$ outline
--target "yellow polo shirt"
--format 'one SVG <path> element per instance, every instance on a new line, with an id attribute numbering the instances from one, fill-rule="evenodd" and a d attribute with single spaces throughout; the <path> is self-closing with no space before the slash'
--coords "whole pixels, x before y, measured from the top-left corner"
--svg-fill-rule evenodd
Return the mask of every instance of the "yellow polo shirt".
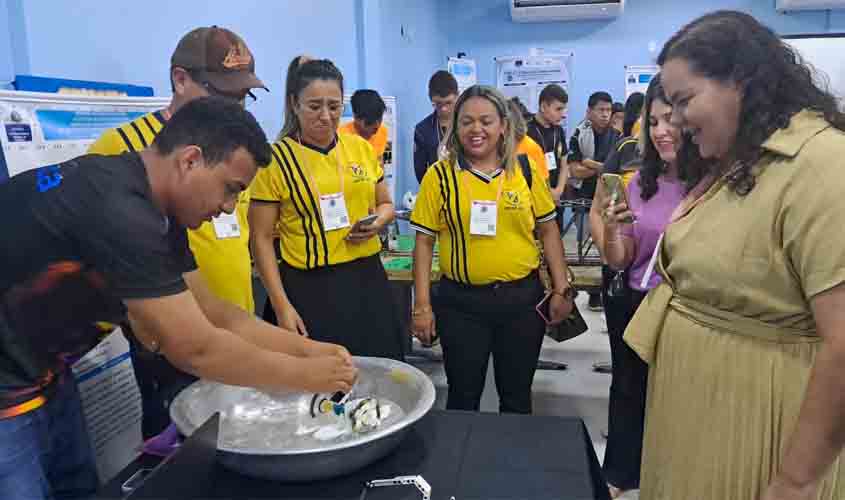
<path id="1" fill-rule="evenodd" d="M 510 174 L 500 169 L 490 176 L 476 170 L 463 160 L 456 167 L 448 160 L 439 161 L 430 167 L 423 178 L 411 218 L 411 226 L 414 230 L 437 237 L 440 243 L 440 267 L 446 278 L 466 284 L 479 285 L 517 280 L 525 277 L 540 266 L 540 252 L 535 242 L 534 231 L 536 224 L 556 219 L 556 211 L 549 187 L 537 171 L 536 164 L 528 157 L 532 175 L 532 185 L 530 189 L 519 165 Z M 470 213 L 472 200 L 496 200 L 501 181 L 501 193 L 497 206 L 497 227 L 495 236 L 470 235 Z"/>
<path id="2" fill-rule="evenodd" d="M 247 215 L 250 196 L 248 188 L 239 197 L 236 213 L 240 228 L 240 237 L 219 239 L 212 223 L 206 222 L 196 230 L 188 230 L 189 245 L 195 257 L 199 270 L 212 292 L 221 298 L 251 313 L 255 312 L 252 286 L 251 259 L 249 249 L 249 230 Z M 116 155 L 128 151 L 139 151 L 151 145 L 155 137 L 163 128 L 165 120 L 161 112 L 157 111 L 140 117 L 131 122 L 107 131 L 90 146 L 88 153 L 107 155 Z"/>
<path id="3" fill-rule="evenodd" d="M 350 243 L 345 239 L 354 223 L 375 210 L 375 186 L 384 180 L 384 174 L 370 144 L 360 136 L 340 133 L 336 142 L 327 151 L 308 145 L 304 145 L 289 137 L 272 144 L 273 162 L 258 173 L 251 186 L 251 197 L 255 202 L 280 203 L 278 226 L 282 258 L 288 265 L 303 270 L 334 265 L 377 254 L 381 249 L 380 239 L 375 237 L 364 243 Z M 320 207 L 320 196 L 340 193 L 341 185 L 349 218 L 349 227 L 332 230 L 325 230 Z"/>

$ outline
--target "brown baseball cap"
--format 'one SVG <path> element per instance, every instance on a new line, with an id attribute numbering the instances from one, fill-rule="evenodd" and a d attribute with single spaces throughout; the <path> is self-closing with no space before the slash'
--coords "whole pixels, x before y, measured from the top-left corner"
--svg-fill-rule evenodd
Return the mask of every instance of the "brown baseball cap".
<path id="1" fill-rule="evenodd" d="M 194 29 L 180 40 L 171 58 L 171 67 L 178 67 L 196 72 L 213 86 L 223 92 L 235 93 L 256 88 L 268 89 L 254 73 L 255 64 L 253 55 L 241 37 L 229 30 L 215 26 Z"/>

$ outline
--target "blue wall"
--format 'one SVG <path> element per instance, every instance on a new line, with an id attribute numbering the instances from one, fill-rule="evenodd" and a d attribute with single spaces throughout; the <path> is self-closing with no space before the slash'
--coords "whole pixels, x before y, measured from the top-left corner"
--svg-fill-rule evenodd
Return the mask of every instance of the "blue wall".
<path id="1" fill-rule="evenodd" d="M 428 79 L 437 70 L 446 68 L 445 33 L 438 24 L 439 19 L 437 2 L 433 0 L 381 0 L 381 23 L 380 27 L 381 53 L 377 56 L 380 67 L 379 76 L 381 81 L 372 83 L 386 94 L 396 96 L 398 104 L 400 129 L 397 138 L 401 148 L 399 162 L 400 168 L 397 180 L 397 197 L 401 197 L 408 190 L 416 192 L 418 185 L 413 172 L 413 126 L 433 111 L 427 93 Z"/>
<path id="2" fill-rule="evenodd" d="M 448 35 L 447 53 L 465 52 L 477 61 L 480 83 L 496 84 L 493 57 L 505 55 L 527 55 L 531 48 L 542 48 L 548 52 L 568 50 L 575 53 L 570 100 L 570 126 L 584 115 L 589 94 L 599 90 L 607 90 L 618 100 L 624 99 L 624 65 L 652 64 L 664 42 L 684 24 L 704 13 L 719 9 L 731 9 L 749 12 L 781 34 L 822 33 L 830 30 L 845 31 L 845 13 L 829 14 L 823 11 L 782 14 L 775 12 L 774 0 L 710 0 L 706 1 L 670 0 L 628 0 L 623 16 L 611 21 L 587 21 L 535 24 L 512 23 L 507 0 L 440 0 L 440 29 Z M 650 42 L 654 42 L 655 52 L 648 51 Z"/>
<path id="3" fill-rule="evenodd" d="M 318 2 L 251 0 L 210 0 L 184 2 L 169 0 L 147 0 L 140 2 L 93 0 L 60 1 L 50 0 L 26 0 L 23 14 L 28 42 L 29 72 L 36 75 L 148 85 L 154 87 L 156 95 L 170 96 L 169 58 L 180 37 L 195 27 L 216 24 L 232 29 L 244 38 L 256 58 L 256 72 L 272 92 L 257 91 L 259 101 L 250 107 L 269 136 L 275 136 L 282 123 L 283 73 L 292 57 L 303 52 L 333 59 L 343 72 L 348 88 L 359 86 L 358 35 L 356 28 L 356 2 L 345 0 L 322 0 Z M 77 28 L 69 29 L 71 21 Z"/>
<path id="4" fill-rule="evenodd" d="M 369 86 L 398 99 L 399 119 L 398 194 L 418 187 L 412 171 L 412 134 L 414 124 L 431 112 L 425 85 L 432 72 L 445 67 L 447 55 L 463 51 L 477 61 L 480 82 L 495 84 L 493 57 L 503 55 L 525 55 L 534 47 L 549 51 L 570 50 L 575 53 L 570 111 L 573 120 L 582 117 L 589 93 L 605 89 L 621 100 L 624 90 L 623 72 L 625 64 L 651 64 L 656 54 L 648 49 L 651 42 L 657 50 L 683 24 L 705 12 L 722 7 L 748 11 L 782 34 L 845 32 L 845 11 L 778 14 L 774 9 L 774 0 L 715 0 L 701 1 L 657 0 L 630 0 L 623 16 L 616 20 L 539 24 L 513 24 L 506 0 L 241 0 L 233 10 L 231 1 L 178 2 L 167 0 L 149 0 L 137 3 L 96 0 L 0 0 L 0 55 L 0 87 L 17 73 L 137 84 L 154 86 L 157 95 L 169 95 L 169 57 L 180 36 L 196 26 L 218 23 L 243 35 L 256 57 L 258 74 L 272 90 L 270 94 L 259 93 L 259 102 L 250 107 L 271 137 L 276 135 L 282 120 L 283 72 L 292 56 L 303 52 L 333 59 L 345 74 L 347 91 Z M 83 28 L 68 32 L 69 19 L 84 20 Z"/>

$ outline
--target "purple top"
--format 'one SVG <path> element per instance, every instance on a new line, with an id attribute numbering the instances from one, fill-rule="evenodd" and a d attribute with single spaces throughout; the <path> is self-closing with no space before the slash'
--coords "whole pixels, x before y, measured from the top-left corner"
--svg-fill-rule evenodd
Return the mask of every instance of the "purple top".
<path id="1" fill-rule="evenodd" d="M 630 286 L 633 290 L 646 291 L 655 287 L 661 282 L 661 277 L 657 272 L 653 272 L 645 289 L 640 286 L 658 241 L 669 222 L 672 213 L 685 197 L 684 186 L 680 179 L 663 176 L 658 177 L 658 189 L 655 195 L 646 202 L 641 197 L 640 175 L 638 171 L 632 178 L 629 184 L 627 193 L 631 208 L 637 220 L 634 224 L 622 224 L 622 234 L 633 238 L 636 244 L 635 256 L 628 272 Z"/>

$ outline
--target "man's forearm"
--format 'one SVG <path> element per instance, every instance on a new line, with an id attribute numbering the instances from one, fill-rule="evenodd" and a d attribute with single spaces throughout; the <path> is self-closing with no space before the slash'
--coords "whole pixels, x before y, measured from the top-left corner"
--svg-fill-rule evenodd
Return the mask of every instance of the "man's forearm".
<path id="1" fill-rule="evenodd" d="M 220 319 L 220 323 L 214 326 L 228 330 L 251 343 L 268 350 L 300 357 L 307 355 L 307 347 L 312 341 L 294 332 L 275 326 L 260 319 L 227 302 L 221 300 L 215 307 L 223 309 L 214 315 Z"/>
<path id="2" fill-rule="evenodd" d="M 581 164 L 592 171 L 594 175 L 603 171 L 603 163 L 601 163 L 591 159 L 584 159 Z"/>

